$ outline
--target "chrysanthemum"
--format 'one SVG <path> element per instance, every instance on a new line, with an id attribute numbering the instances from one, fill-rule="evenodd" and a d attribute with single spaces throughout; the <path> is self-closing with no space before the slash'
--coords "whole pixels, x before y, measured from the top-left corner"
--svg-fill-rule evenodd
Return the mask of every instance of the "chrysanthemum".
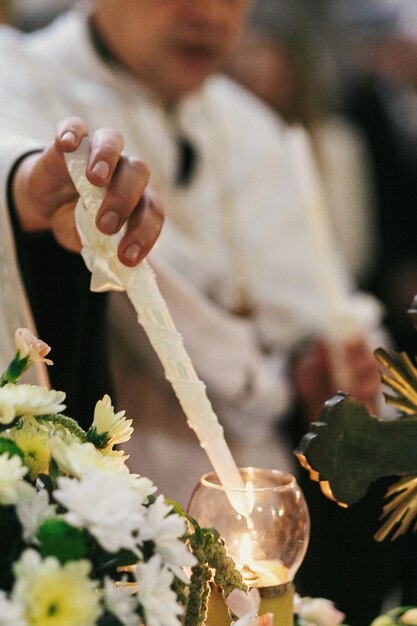
<path id="1" fill-rule="evenodd" d="M 180 626 L 181 621 L 179 617 L 184 609 L 177 603 L 176 595 L 171 588 L 173 579 L 173 575 L 166 567 L 161 565 L 161 559 L 160 555 L 154 555 L 147 563 L 138 563 L 136 571 L 136 576 L 138 583 L 137 597 L 144 610 L 147 626 Z"/>
<path id="2" fill-rule="evenodd" d="M 23 529 L 23 537 L 25 541 L 34 542 L 36 533 L 38 528 L 43 521 L 55 515 L 56 511 L 56 506 L 50 504 L 48 492 L 45 489 L 38 492 L 35 490 L 31 497 L 18 503 L 16 509 L 17 515 Z"/>
<path id="3" fill-rule="evenodd" d="M 8 599 L 4 591 L 0 590 L 0 626 L 27 626 L 25 621 L 23 617 L 23 610 L 21 606 L 12 600 Z"/>
<path id="4" fill-rule="evenodd" d="M 50 439 L 49 444 L 53 458 L 57 463 L 61 471 L 72 476 L 80 477 L 87 471 L 95 468 L 110 473 L 121 473 L 128 474 L 128 470 L 121 457 L 104 455 L 91 443 L 81 443 L 78 441 L 74 441 L 68 445 L 58 437 L 54 437 Z"/>
<path id="5" fill-rule="evenodd" d="M 39 554 L 33 550 L 26 550 L 15 566 L 16 581 L 12 593 L 12 598 L 24 606 L 24 616 L 29 626 L 85 626 L 94 626 L 98 617 L 102 611 L 100 607 L 100 595 L 96 588 L 96 583 L 89 578 L 90 563 L 85 560 L 67 562 L 62 566 L 55 557 L 48 557 L 42 560 Z"/>
<path id="6" fill-rule="evenodd" d="M 0 388 L 0 423 L 5 424 L 10 424 L 17 416 L 30 415 L 38 415 L 57 414 L 66 407 L 62 403 L 65 398 L 65 393 L 60 391 L 50 390 L 44 387 L 26 384 L 8 384 Z"/>
<path id="7" fill-rule="evenodd" d="M 53 494 L 55 499 L 68 510 L 63 517 L 69 524 L 86 528 L 97 540 L 104 549 L 112 553 L 124 548 L 138 553 L 137 545 L 140 526 L 143 521 L 144 507 L 140 505 L 135 491 L 131 488 L 129 474 L 109 474 L 92 469 L 82 475 L 80 480 L 63 477 L 58 478 L 58 488 Z"/>
<path id="8" fill-rule="evenodd" d="M 129 474 L 130 485 L 131 489 L 136 493 L 136 497 L 141 504 L 146 502 L 151 494 L 155 493 L 157 489 L 153 483 L 149 478 L 141 476 L 137 474 Z"/>
<path id="9" fill-rule="evenodd" d="M 0 457 L 0 504 L 7 505 L 16 504 L 22 500 L 31 497 L 35 490 L 29 483 L 24 480 L 24 476 L 28 473 L 28 468 L 23 465 L 20 457 L 16 455 L 10 456 L 3 453 Z"/>
<path id="10" fill-rule="evenodd" d="M 15 344 L 21 358 L 28 356 L 30 361 L 35 362 L 43 362 L 49 365 L 54 364 L 51 360 L 45 358 L 51 349 L 49 345 L 36 337 L 26 328 L 18 328 L 15 333 Z"/>
<path id="11" fill-rule="evenodd" d="M 146 540 L 152 540 L 155 544 L 155 551 L 160 554 L 164 562 L 174 574 L 185 582 L 189 581 L 182 568 L 186 566 L 191 567 L 196 563 L 196 559 L 191 553 L 185 544 L 180 538 L 185 534 L 186 530 L 185 520 L 178 515 L 172 513 L 172 508 L 165 503 L 161 494 L 152 505 L 147 509 L 144 522 L 141 528 L 141 539 Z"/>
<path id="12" fill-rule="evenodd" d="M 134 611 L 136 604 L 129 588 L 123 587 L 123 585 L 116 587 L 114 581 L 106 577 L 104 583 L 104 602 L 109 612 L 116 616 L 123 626 L 138 626 L 139 622 L 138 614 Z"/>
<path id="13" fill-rule="evenodd" d="M 51 456 L 49 445 L 49 438 L 46 432 L 40 429 L 37 425 L 36 421 L 28 417 L 20 428 L 11 428 L 4 436 L 13 440 L 24 454 L 24 463 L 29 469 L 29 476 L 31 480 L 35 480 L 40 473 L 47 473 Z"/>
<path id="14" fill-rule="evenodd" d="M 103 440 L 104 444 L 100 447 L 112 446 L 129 440 L 133 431 L 131 425 L 133 420 L 125 418 L 125 410 L 114 414 L 114 407 L 112 406 L 110 397 L 106 394 L 103 398 L 96 403 L 93 422 L 91 429 L 97 437 Z"/>

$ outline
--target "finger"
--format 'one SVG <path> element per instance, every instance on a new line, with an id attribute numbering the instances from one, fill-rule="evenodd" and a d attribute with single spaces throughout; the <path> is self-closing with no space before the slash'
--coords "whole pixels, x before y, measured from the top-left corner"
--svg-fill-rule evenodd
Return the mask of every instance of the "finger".
<path id="1" fill-rule="evenodd" d="M 113 176 L 119 161 L 124 145 L 124 141 L 122 135 L 116 130 L 109 128 L 103 128 L 95 132 L 91 140 L 90 155 L 89 163 L 87 169 L 87 176 L 91 183 L 98 186 L 104 186 L 109 184 L 110 180 Z"/>
<path id="2" fill-rule="evenodd" d="M 55 238 L 62 247 L 73 252 L 81 252 L 82 247 L 78 232 L 76 227 L 74 209 L 73 204 L 68 204 L 63 206 L 52 215 L 51 222 L 51 229 Z"/>
<path id="3" fill-rule="evenodd" d="M 118 256 L 121 262 L 128 266 L 133 266 L 139 263 L 150 251 L 158 237 L 162 228 L 164 217 L 161 205 L 156 195 L 151 191 L 147 191 L 142 198 L 139 204 L 134 210 L 129 218 L 127 230 L 119 245 L 118 252 Z"/>
<path id="4" fill-rule="evenodd" d="M 73 116 L 65 119 L 58 123 L 56 132 L 55 145 L 59 152 L 72 152 L 76 150 L 84 137 L 88 136 L 88 128 L 86 122 L 80 118 Z"/>
<path id="5" fill-rule="evenodd" d="M 97 214 L 96 223 L 99 230 L 105 234 L 111 235 L 119 231 L 122 226 L 128 219 L 139 203 L 149 179 L 149 168 L 144 162 L 136 158 L 128 158 L 122 155 L 118 163 L 114 174 L 108 186 L 106 195 L 100 208 Z"/>

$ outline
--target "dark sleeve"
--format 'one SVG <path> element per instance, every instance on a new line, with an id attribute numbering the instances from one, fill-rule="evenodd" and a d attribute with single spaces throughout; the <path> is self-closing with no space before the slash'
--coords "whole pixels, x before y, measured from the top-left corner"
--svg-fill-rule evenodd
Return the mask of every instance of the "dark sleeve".
<path id="1" fill-rule="evenodd" d="M 51 357 L 55 364 L 48 369 L 52 387 L 66 392 L 66 414 L 74 418 L 86 429 L 92 421 L 94 405 L 105 393 L 112 394 L 108 357 L 106 312 L 107 295 L 90 292 L 90 274 L 80 255 L 66 250 L 59 245 L 49 231 L 28 234 L 22 231 L 13 203 L 12 190 L 13 176 L 24 154 L 13 166 L 8 181 L 7 196 L 21 274 L 30 304 L 39 336 L 51 346 Z"/>

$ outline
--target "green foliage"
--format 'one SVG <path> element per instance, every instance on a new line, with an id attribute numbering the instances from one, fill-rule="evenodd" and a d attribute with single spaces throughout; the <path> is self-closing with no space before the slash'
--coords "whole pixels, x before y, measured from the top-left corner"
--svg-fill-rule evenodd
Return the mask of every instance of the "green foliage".
<path id="1" fill-rule="evenodd" d="M 2 387 L 9 383 L 15 383 L 22 375 L 29 366 L 31 362 L 28 355 L 22 358 L 21 359 L 20 354 L 18 351 L 15 356 L 8 366 L 6 370 L 2 375 L 0 379 L 0 387 Z"/>
<path id="2" fill-rule="evenodd" d="M 187 606 L 184 621 L 184 626 L 199 626 L 204 624 L 207 614 L 208 599 L 210 594 L 210 583 L 213 582 L 221 588 L 223 594 L 226 598 L 233 589 L 241 589 L 247 591 L 247 587 L 244 583 L 241 574 L 236 568 L 233 559 L 229 556 L 217 530 L 205 528 L 201 528 L 196 520 L 190 516 L 186 515 L 179 505 L 174 505 L 177 513 L 181 514 L 188 520 L 190 531 L 187 537 L 192 551 L 198 562 L 192 569 Z"/>
<path id="3" fill-rule="evenodd" d="M 44 558 L 50 556 L 55 556 L 62 565 L 68 561 L 82 559 L 87 555 L 87 542 L 83 530 L 71 526 L 62 519 L 46 519 L 39 527 L 36 536 L 40 543 L 39 551 Z"/>
<path id="4" fill-rule="evenodd" d="M 22 460 L 24 458 L 24 454 L 22 450 L 10 439 L 2 437 L 0 437 L 0 455 L 5 454 L 11 456 L 15 455 L 19 456 Z"/>
<path id="5" fill-rule="evenodd" d="M 25 546 L 21 537 L 22 533 L 21 525 L 17 517 L 14 506 L 0 506 L 0 534 L 1 546 L 0 553 L 0 588 L 9 591 L 13 582 L 12 569 L 12 565 L 19 557 Z"/>
<path id="6" fill-rule="evenodd" d="M 86 440 L 92 443 L 96 448 L 100 449 L 104 449 L 107 445 L 109 441 L 108 433 L 107 432 L 99 434 L 98 435 L 96 427 L 92 425 L 89 429 L 86 434 Z"/>

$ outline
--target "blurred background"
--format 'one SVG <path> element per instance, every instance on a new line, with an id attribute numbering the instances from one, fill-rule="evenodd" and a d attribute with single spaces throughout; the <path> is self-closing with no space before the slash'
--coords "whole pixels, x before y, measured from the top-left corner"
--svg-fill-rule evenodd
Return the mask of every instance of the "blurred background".
<path id="1" fill-rule="evenodd" d="M 417 350 L 417 334 L 404 314 L 411 302 L 417 283 L 417 254 L 414 234 L 417 154 L 417 1 L 411 0 L 254 0 L 246 35 L 236 55 L 225 70 L 263 100 L 290 123 L 301 123 L 309 130 L 327 200 L 328 215 L 338 243 L 359 286 L 372 292 L 386 305 L 386 322 L 397 347 L 415 354 Z M 0 0 L 0 18 L 26 31 L 41 27 L 62 11 L 75 4 L 74 0 Z"/>
<path id="2" fill-rule="evenodd" d="M 253 6 L 246 32 L 237 51 L 223 70 L 265 102 L 270 109 L 289 123 L 303 125 L 309 133 L 326 200 L 328 218 L 338 245 L 358 286 L 375 294 L 385 305 L 387 326 L 395 348 L 417 355 L 417 334 L 406 314 L 417 288 L 417 230 L 415 205 L 417 194 L 417 0 L 256 0 Z M 340 567 L 348 569 L 348 553 L 345 567 L 341 547 L 352 553 L 348 517 L 345 526 L 332 518 L 337 507 L 325 503 L 315 484 L 316 506 L 311 498 L 308 506 L 318 514 L 322 507 L 329 506 L 329 519 L 312 524 L 317 533 L 316 550 L 303 566 L 305 580 L 298 583 L 310 594 L 337 599 L 337 589 L 331 588 L 332 574 L 318 575 L 318 564 L 330 563 L 336 553 Z M 381 597 L 384 589 L 402 587 L 409 602 L 415 602 L 417 591 L 415 564 L 416 546 L 397 542 L 398 551 L 391 554 L 389 571 L 373 567 L 372 554 L 368 559 L 370 587 L 365 589 L 364 607 L 357 602 L 356 623 L 368 623 L 375 614 L 365 615 L 367 606 L 372 607 L 371 594 Z M 25 31 L 37 29 L 74 4 L 76 0 L 0 0 L 0 20 Z M 115 377 L 119 380 L 120 406 L 125 407 L 134 390 L 122 386 L 129 378 L 120 367 Z M 158 450 L 165 444 L 168 459 L 175 434 L 163 426 L 164 440 L 158 440 Z M 164 398 L 160 396 L 157 414 L 163 417 L 165 412 Z M 142 454 L 149 454 L 149 464 L 155 462 L 154 450 L 149 446 Z M 176 453 L 181 457 L 183 444 L 176 442 Z M 360 517 L 361 524 L 366 528 L 366 517 Z M 171 480 L 177 484 L 181 482 L 175 474 Z"/>

